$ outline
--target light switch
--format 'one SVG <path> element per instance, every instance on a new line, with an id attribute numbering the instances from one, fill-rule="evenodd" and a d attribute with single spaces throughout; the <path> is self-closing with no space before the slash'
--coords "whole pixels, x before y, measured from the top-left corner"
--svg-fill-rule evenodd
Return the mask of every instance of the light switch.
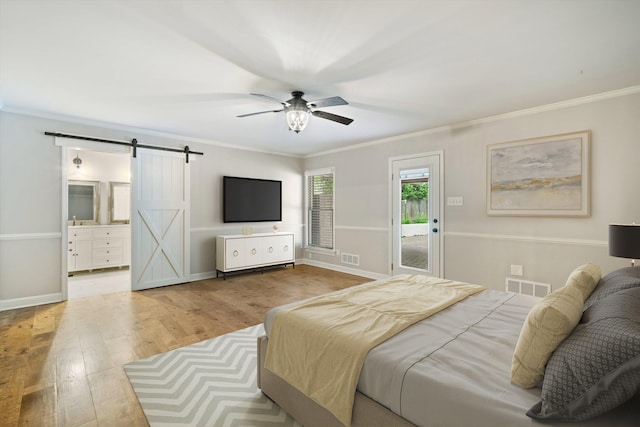
<path id="1" fill-rule="evenodd" d="M 463 206 L 463 197 L 461 196 L 449 196 L 447 199 L 447 205 L 450 206 Z"/>

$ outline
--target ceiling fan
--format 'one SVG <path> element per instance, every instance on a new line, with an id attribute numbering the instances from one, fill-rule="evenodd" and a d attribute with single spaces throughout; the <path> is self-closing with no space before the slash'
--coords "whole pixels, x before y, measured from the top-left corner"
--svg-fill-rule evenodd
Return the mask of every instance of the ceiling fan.
<path id="1" fill-rule="evenodd" d="M 262 97 L 282 104 L 284 108 L 277 110 L 271 110 L 245 114 L 236 117 L 245 117 L 260 114 L 285 111 L 289 129 L 297 133 L 303 130 L 307 125 L 311 115 L 321 118 L 337 122 L 348 126 L 354 120 L 349 118 L 325 112 L 311 109 L 340 105 L 346 105 L 349 103 L 339 96 L 316 100 L 316 101 L 309 102 L 301 97 L 305 94 L 300 91 L 292 91 L 292 98 L 287 101 L 282 101 L 267 95 L 251 93 L 251 95 Z"/>

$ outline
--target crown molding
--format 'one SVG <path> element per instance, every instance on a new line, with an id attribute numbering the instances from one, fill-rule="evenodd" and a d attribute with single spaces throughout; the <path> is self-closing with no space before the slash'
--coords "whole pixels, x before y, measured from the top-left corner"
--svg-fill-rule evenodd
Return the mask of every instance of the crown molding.
<path id="1" fill-rule="evenodd" d="M 78 124 L 128 132 L 137 135 L 145 135 L 176 140 L 183 142 L 198 143 L 206 145 L 232 149 L 263 153 L 288 157 L 300 158 L 301 156 L 292 154 L 275 152 L 229 143 L 201 138 L 193 137 L 141 128 L 96 120 L 41 111 L 14 107 L 5 105 L 0 105 L 0 111 L 3 112 L 45 119 L 60 121 L 73 124 Z"/>
<path id="2" fill-rule="evenodd" d="M 157 131 L 90 119 L 86 119 L 36 110 L 22 109 L 0 104 L 0 111 L 5 112 L 73 123 L 99 127 L 164 138 L 175 139 L 186 142 L 192 142 L 219 147 L 297 158 L 310 158 L 359 149 L 384 143 L 406 139 L 483 124 L 550 111 L 557 110 L 623 96 L 640 93 L 640 85 L 629 87 L 544 105 L 462 122 L 384 138 L 352 145 L 345 147 L 304 155 L 298 155 L 268 151 L 236 144 Z"/>
<path id="3" fill-rule="evenodd" d="M 417 137 L 441 132 L 454 130 L 476 125 L 489 123 L 497 121 L 536 114 L 542 112 L 552 111 L 595 102 L 607 99 L 625 96 L 640 93 L 640 85 L 601 93 L 539 106 L 472 120 L 449 125 L 441 126 L 420 131 L 408 133 L 353 145 L 346 147 L 329 150 L 304 156 L 304 158 L 309 158 L 353 150 L 395 141 Z"/>

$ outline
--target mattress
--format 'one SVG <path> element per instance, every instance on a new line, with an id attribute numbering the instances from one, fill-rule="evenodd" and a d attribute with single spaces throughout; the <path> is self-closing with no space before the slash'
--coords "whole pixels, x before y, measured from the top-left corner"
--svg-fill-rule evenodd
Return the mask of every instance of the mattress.
<path id="1" fill-rule="evenodd" d="M 538 423 L 525 415 L 526 411 L 540 400 L 540 388 L 525 389 L 510 383 L 511 359 L 523 322 L 531 308 L 539 299 L 529 296 L 486 289 L 410 327 L 371 350 L 365 359 L 358 384 L 358 391 L 416 425 L 437 426 L 528 426 Z M 602 417 L 580 424 L 587 426 L 638 426 L 637 398 L 626 404 Z M 268 336 L 274 315 L 282 306 L 269 311 L 265 319 L 265 329 Z"/>

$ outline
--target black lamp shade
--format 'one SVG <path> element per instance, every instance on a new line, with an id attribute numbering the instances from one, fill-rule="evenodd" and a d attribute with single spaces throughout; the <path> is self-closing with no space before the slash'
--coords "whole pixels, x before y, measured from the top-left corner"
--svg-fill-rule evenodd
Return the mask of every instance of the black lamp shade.
<path id="1" fill-rule="evenodd" d="M 617 257 L 635 259 L 640 259 L 640 224 L 609 224 L 609 255 Z"/>

